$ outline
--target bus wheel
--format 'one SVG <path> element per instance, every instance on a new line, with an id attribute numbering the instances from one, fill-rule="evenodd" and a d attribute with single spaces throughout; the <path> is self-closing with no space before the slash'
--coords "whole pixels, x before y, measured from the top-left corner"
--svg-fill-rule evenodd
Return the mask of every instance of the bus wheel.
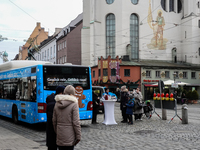
<path id="1" fill-rule="evenodd" d="M 14 123 L 17 124 L 18 122 L 18 115 L 17 106 L 14 106 L 12 110 L 12 118 Z"/>

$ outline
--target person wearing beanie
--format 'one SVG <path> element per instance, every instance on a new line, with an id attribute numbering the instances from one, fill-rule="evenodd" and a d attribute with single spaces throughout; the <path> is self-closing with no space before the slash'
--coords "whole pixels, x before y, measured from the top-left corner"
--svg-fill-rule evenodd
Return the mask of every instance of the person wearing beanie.
<path id="1" fill-rule="evenodd" d="M 121 94 L 120 107 L 122 115 L 123 120 L 120 122 L 125 123 L 127 123 L 127 119 L 126 110 L 127 106 L 126 105 L 128 102 L 128 88 L 127 90 L 126 86 L 122 86 L 121 89 Z"/>
<path id="2" fill-rule="evenodd" d="M 59 149 L 60 150 L 67 150 L 65 149 L 73 150 L 75 145 L 78 144 L 81 139 L 81 130 L 79 114 L 79 110 L 78 101 L 76 97 L 74 96 L 75 94 L 75 89 L 72 85 L 68 85 L 64 90 L 64 94 L 60 95 L 56 95 L 55 99 L 56 101 L 55 107 L 54 108 L 53 117 L 52 122 L 53 120 L 54 131 L 55 131 L 57 135 L 56 144 L 58 145 Z"/>
<path id="3" fill-rule="evenodd" d="M 65 88 L 64 86 L 58 86 L 57 88 L 56 86 L 56 91 L 55 95 L 53 92 L 51 95 L 47 96 L 46 101 L 47 107 L 46 112 L 47 116 L 46 137 L 46 145 L 48 148 L 48 150 L 57 150 L 56 137 L 56 133 L 54 131 L 52 120 L 53 115 L 53 111 L 55 104 L 55 96 L 61 94 L 63 94 L 63 92 Z"/>
<path id="4" fill-rule="evenodd" d="M 129 99 L 128 103 L 126 105 L 127 107 L 126 112 L 128 120 L 128 124 L 131 125 L 133 124 L 133 116 L 132 118 L 133 112 L 134 102 L 135 98 L 134 100 L 134 95 L 133 94 L 129 94 L 128 100 Z"/>

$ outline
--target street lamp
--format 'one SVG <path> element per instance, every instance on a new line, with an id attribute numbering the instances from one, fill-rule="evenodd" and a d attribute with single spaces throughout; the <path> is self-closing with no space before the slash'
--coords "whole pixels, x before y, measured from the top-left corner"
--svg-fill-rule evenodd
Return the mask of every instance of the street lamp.
<path id="1" fill-rule="evenodd" d="M 177 73 L 176 72 L 173 73 L 174 78 L 174 82 L 175 84 L 175 80 Z"/>

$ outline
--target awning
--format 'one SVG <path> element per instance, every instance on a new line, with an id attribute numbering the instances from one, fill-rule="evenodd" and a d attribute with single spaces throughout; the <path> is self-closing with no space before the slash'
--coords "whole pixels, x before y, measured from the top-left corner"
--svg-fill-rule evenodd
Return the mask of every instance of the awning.
<path id="1" fill-rule="evenodd" d="M 191 84 L 185 82 L 179 81 L 181 82 L 178 81 L 175 81 L 178 85 L 182 86 L 187 85 L 187 86 Z M 174 84 L 174 80 L 166 80 L 168 81 L 163 81 L 164 83 L 164 85 L 172 85 L 173 82 Z M 156 84 L 152 84 L 154 85 L 158 85 L 158 83 L 154 83 Z"/>
<path id="2" fill-rule="evenodd" d="M 144 84 L 145 87 L 158 87 L 158 85 L 150 84 Z"/>

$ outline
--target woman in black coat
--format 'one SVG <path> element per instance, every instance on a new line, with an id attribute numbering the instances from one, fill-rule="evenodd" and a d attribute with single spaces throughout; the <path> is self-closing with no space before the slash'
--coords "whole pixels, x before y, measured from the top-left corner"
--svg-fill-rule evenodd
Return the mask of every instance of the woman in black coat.
<path id="1" fill-rule="evenodd" d="M 52 120 L 53 115 L 53 111 L 56 101 L 55 103 L 55 99 L 54 99 L 57 94 L 62 94 L 65 88 L 64 86 L 58 86 L 56 89 L 56 94 L 53 93 L 46 98 L 47 109 L 46 110 L 47 118 L 46 135 L 46 145 L 48 148 L 48 150 L 57 150 L 56 139 L 56 133 L 54 131 Z"/>

